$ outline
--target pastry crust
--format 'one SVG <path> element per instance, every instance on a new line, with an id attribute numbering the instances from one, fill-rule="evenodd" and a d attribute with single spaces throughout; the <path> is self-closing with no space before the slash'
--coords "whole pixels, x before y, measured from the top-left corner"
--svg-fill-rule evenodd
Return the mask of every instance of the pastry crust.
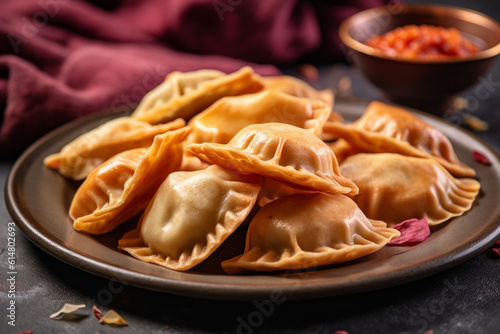
<path id="1" fill-rule="evenodd" d="M 222 262 L 222 269 L 229 274 L 239 274 L 248 271 L 261 271 L 294 270 L 312 268 L 353 260 L 375 252 L 400 235 L 399 231 L 391 228 L 387 228 L 385 222 L 369 220 L 352 200 L 344 195 L 329 195 L 320 193 L 289 196 L 275 201 L 263 207 L 250 222 L 247 233 L 244 254 Z"/>
<path id="2" fill-rule="evenodd" d="M 185 126 L 185 120 L 179 119 L 164 124 L 154 125 L 128 117 L 121 117 L 107 122 L 92 130 L 81 135 L 66 145 L 57 153 L 47 156 L 44 160 L 44 164 L 50 168 L 57 169 L 63 176 L 76 180 L 83 180 L 96 168 L 101 164 L 113 156 L 121 152 L 128 150 L 142 147 L 147 148 L 152 144 L 155 136 Z"/>
<path id="3" fill-rule="evenodd" d="M 160 185 L 171 172 L 178 170 L 182 159 L 182 144 L 189 132 L 188 127 L 158 135 L 150 147 L 125 151 L 111 158 L 92 172 L 80 186 L 75 194 L 68 213 L 74 221 L 73 225 L 76 230 L 94 234 L 101 234 L 109 232 L 119 225 L 143 211 Z"/>
<path id="4" fill-rule="evenodd" d="M 359 195 L 352 198 L 369 218 L 382 220 L 392 226 L 408 219 L 427 217 L 429 225 L 436 225 L 463 214 L 470 209 L 480 190 L 480 183 L 470 178 L 456 178 L 437 162 L 433 159 L 409 157 L 397 154 L 384 153 L 380 154 L 356 154 L 346 159 L 340 166 L 341 172 L 357 184 L 360 190 Z"/>
<path id="5" fill-rule="evenodd" d="M 131 117 L 154 124 L 168 122 L 177 118 L 182 118 L 187 121 L 192 117 L 208 107 L 213 103 L 223 97 L 253 93 L 260 91 L 264 87 L 261 81 L 261 77 L 254 73 L 252 67 L 243 67 L 239 71 L 226 75 L 221 72 L 213 70 L 202 70 L 190 72 L 173 72 L 169 74 L 164 82 L 145 95 Z"/>
<path id="6" fill-rule="evenodd" d="M 328 107 L 333 108 L 334 102 L 334 95 L 331 89 L 317 90 L 302 80 L 289 76 L 284 75 L 280 76 L 273 76 L 261 77 L 266 90 L 267 89 L 273 90 L 293 96 L 310 99 L 319 100 L 325 103 Z"/>
<path id="7" fill-rule="evenodd" d="M 160 187 L 150 204 L 142 216 L 137 228 L 126 234 L 119 241 L 119 248 L 128 252 L 133 256 L 143 261 L 150 262 L 172 269 L 182 271 L 190 269 L 203 261 L 219 247 L 229 235 L 233 233 L 247 217 L 254 205 L 261 186 L 262 178 L 254 176 L 245 176 L 232 173 L 216 165 L 212 165 L 204 170 L 191 172 L 173 172 Z"/>
<path id="8" fill-rule="evenodd" d="M 473 177 L 476 171 L 459 161 L 449 140 L 443 133 L 414 114 L 401 108 L 375 101 L 370 103 L 362 117 L 350 125 L 338 122 L 332 122 L 325 125 L 324 132 L 342 139 L 354 147 L 356 151 L 368 153 L 397 153 L 410 156 L 434 159 L 454 175 L 460 177 Z M 333 144 L 332 150 L 344 153 L 349 150 L 341 140 L 338 144 Z M 340 150 L 335 146 L 342 145 Z"/>
<path id="9" fill-rule="evenodd" d="M 241 130 L 248 125 L 266 123 L 284 123 L 289 124 L 312 131 L 315 135 L 320 136 L 323 127 L 332 110 L 323 101 L 296 97 L 272 90 L 265 90 L 259 93 L 223 98 L 193 118 L 188 124 L 192 129 L 189 141 L 197 143 L 208 142 L 226 144 Z"/>
<path id="10" fill-rule="evenodd" d="M 335 156 L 328 146 L 310 131 L 286 124 L 280 123 L 262 123 L 248 126 L 242 130 L 226 145 L 213 143 L 191 144 L 187 146 L 187 151 L 202 160 L 212 164 L 217 164 L 227 169 L 246 175 L 255 174 L 284 183 L 289 186 L 305 190 L 318 191 L 329 193 L 357 194 L 358 188 L 354 183 L 341 175 L 337 161 Z"/>

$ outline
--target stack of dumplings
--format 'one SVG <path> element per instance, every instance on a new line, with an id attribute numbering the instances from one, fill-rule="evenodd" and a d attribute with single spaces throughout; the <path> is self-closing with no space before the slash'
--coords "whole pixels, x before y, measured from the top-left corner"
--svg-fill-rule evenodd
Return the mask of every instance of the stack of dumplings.
<path id="1" fill-rule="evenodd" d="M 170 74 L 161 84 L 146 95 L 132 114 L 107 122 L 73 140 L 57 152 L 46 157 L 45 164 L 67 178 L 82 181 L 68 209 L 75 231 L 97 235 L 111 232 L 137 215 L 137 225 L 118 240 L 117 248 L 140 260 L 178 271 L 191 270 L 207 259 L 238 229 L 245 229 L 246 237 L 241 254 L 235 257 L 228 256 L 219 264 L 227 274 L 313 269 L 358 259 L 379 250 L 401 234 L 393 226 L 407 219 L 428 217 L 429 226 L 440 224 L 462 215 L 472 207 L 480 188 L 473 169 L 459 161 L 450 142 L 443 133 L 409 111 L 373 101 L 358 120 L 349 124 L 333 109 L 335 95 L 329 90 L 317 90 L 299 79 L 287 76 L 261 77 L 248 66 L 230 74 L 209 70 Z"/>

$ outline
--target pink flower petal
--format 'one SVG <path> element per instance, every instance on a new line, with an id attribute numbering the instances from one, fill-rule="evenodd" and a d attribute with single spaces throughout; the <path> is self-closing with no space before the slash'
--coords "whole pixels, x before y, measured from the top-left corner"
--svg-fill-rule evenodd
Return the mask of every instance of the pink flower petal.
<path id="1" fill-rule="evenodd" d="M 495 247 L 491 249 L 493 250 L 492 251 L 497 255 L 500 257 L 500 248 Z"/>
<path id="2" fill-rule="evenodd" d="M 500 246 L 500 239 L 496 241 L 495 245 Z"/>
<path id="3" fill-rule="evenodd" d="M 94 305 L 92 308 L 92 310 L 94 314 L 98 321 L 99 320 L 102 318 L 103 314 L 101 310 L 99 309 Z"/>
<path id="4" fill-rule="evenodd" d="M 428 238 L 431 234 L 430 229 L 428 223 L 427 217 L 426 216 L 421 219 L 417 219 L 415 218 L 404 221 L 394 226 L 393 228 L 398 230 L 401 232 L 401 236 L 390 241 L 388 245 L 406 245 L 404 244 L 413 245 L 422 242 Z"/>
<path id="5" fill-rule="evenodd" d="M 482 153 L 478 151 L 474 150 L 473 152 L 473 156 L 474 160 L 485 165 L 491 165 L 491 163 L 487 157 Z"/>

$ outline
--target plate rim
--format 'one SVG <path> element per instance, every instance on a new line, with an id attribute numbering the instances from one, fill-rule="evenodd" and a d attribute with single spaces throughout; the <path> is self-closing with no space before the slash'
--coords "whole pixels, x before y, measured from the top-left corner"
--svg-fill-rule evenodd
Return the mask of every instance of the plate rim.
<path id="1" fill-rule="evenodd" d="M 500 211 L 496 214 L 495 222 L 490 223 L 488 231 L 482 231 L 481 235 L 470 243 L 449 251 L 446 255 L 421 264 L 418 268 L 409 267 L 392 273 L 382 281 L 373 281 L 373 277 L 357 279 L 357 287 L 344 281 L 333 286 L 327 282 L 312 284 L 304 284 L 304 280 L 300 281 L 300 289 L 297 288 L 296 280 L 307 275 L 307 271 L 290 274 L 293 279 L 287 284 L 268 286 L 253 285 L 249 286 L 228 285 L 223 282 L 216 284 L 208 282 L 200 282 L 173 280 L 147 275 L 89 258 L 58 243 L 41 231 L 36 229 L 33 223 L 22 210 L 22 204 L 15 201 L 16 178 L 26 166 L 26 161 L 34 158 L 39 148 L 56 139 L 63 134 L 80 126 L 108 118 L 113 118 L 126 115 L 130 112 L 99 112 L 76 119 L 59 127 L 40 138 L 26 149 L 17 159 L 9 172 L 4 186 L 5 203 L 10 216 L 26 237 L 37 246 L 52 256 L 68 264 L 97 276 L 118 281 L 141 288 L 191 297 L 224 300 L 245 300 L 268 299 L 271 293 L 276 292 L 282 293 L 289 299 L 310 299 L 343 295 L 378 290 L 399 285 L 424 278 L 441 272 L 462 263 L 488 249 L 500 236 Z M 404 106 L 404 108 L 425 118 L 453 127 L 464 135 L 471 138 L 486 148 L 500 161 L 500 153 L 489 144 L 471 133 L 439 117 Z M 372 99 L 353 97 L 339 98 L 335 102 L 336 106 L 344 104 L 349 105 L 368 104 Z"/>

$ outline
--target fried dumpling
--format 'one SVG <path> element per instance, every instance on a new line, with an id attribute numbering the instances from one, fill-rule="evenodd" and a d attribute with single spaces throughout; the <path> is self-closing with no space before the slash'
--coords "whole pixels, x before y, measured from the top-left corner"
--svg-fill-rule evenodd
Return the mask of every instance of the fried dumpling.
<path id="1" fill-rule="evenodd" d="M 336 122 L 326 124 L 323 132 L 342 138 L 361 152 L 370 153 L 397 153 L 410 156 L 429 158 L 436 160 L 455 176 L 462 177 L 471 177 L 475 175 L 475 171 L 470 167 L 459 161 L 449 140 L 441 131 L 429 124 L 419 117 L 406 110 L 375 101 L 370 103 L 362 117 L 351 124 Z"/>
<path id="2" fill-rule="evenodd" d="M 144 147 L 149 147 L 153 142 L 155 136 L 169 131 L 181 128 L 185 125 L 185 120 L 179 119 L 164 124 L 154 125 L 128 117 L 121 117 L 107 122 L 88 132 L 81 135 L 63 147 L 60 152 L 47 156 L 44 160 L 44 164 L 50 168 L 56 169 L 64 176 L 76 180 L 83 180 L 88 174 L 105 161 L 117 154 L 127 150 Z"/>
<path id="3" fill-rule="evenodd" d="M 283 197 L 287 197 L 296 194 L 306 194 L 314 192 L 314 191 L 295 188 L 278 181 L 271 179 L 265 179 L 258 197 L 257 204 L 261 207 L 271 202 Z"/>
<path id="4" fill-rule="evenodd" d="M 340 165 L 346 158 L 347 158 L 352 155 L 359 153 L 361 153 L 361 150 L 355 147 L 348 142 L 342 138 L 340 138 L 333 142 L 327 142 L 327 144 L 334 153 Z M 328 124 L 325 126 L 329 126 Z"/>
<path id="5" fill-rule="evenodd" d="M 383 220 L 391 226 L 408 219 L 427 217 L 429 225 L 436 225 L 446 221 L 453 217 L 459 216 L 470 209 L 480 189 L 480 183 L 471 178 L 455 178 L 442 166 L 434 160 L 430 159 L 410 157 L 397 154 L 388 153 L 372 154 L 361 153 L 349 157 L 342 163 L 340 168 L 343 175 L 349 178 L 357 184 L 360 190 L 359 195 L 352 197 L 368 218 Z"/>
<path id="6" fill-rule="evenodd" d="M 332 90 L 330 89 L 317 90 L 304 81 L 294 77 L 284 75 L 280 76 L 274 76 L 262 77 L 262 79 L 266 89 L 274 90 L 293 96 L 323 101 L 329 108 L 333 108 L 335 96 Z M 343 119 L 342 115 L 332 109 L 328 118 L 327 122 L 342 122 Z M 322 133 L 321 136 L 323 140 L 330 140 L 334 138 L 328 134 Z"/>
<path id="7" fill-rule="evenodd" d="M 332 110 L 327 120 L 323 126 L 324 129 L 325 125 L 328 129 L 329 123 L 340 122 L 340 123 L 344 122 L 344 120 L 343 116 L 339 113 L 333 110 Z M 321 139 L 327 142 L 337 139 L 338 138 L 330 133 L 326 132 L 322 130 L 321 135 Z"/>
<path id="8" fill-rule="evenodd" d="M 328 107 L 332 108 L 334 101 L 334 95 L 331 89 L 317 90 L 304 81 L 294 77 L 283 75 L 281 76 L 272 76 L 262 77 L 262 80 L 266 89 L 274 90 L 293 96 L 323 101 Z"/>
<path id="9" fill-rule="evenodd" d="M 334 193 L 355 194 L 359 191 L 354 183 L 340 174 L 339 167 L 334 154 L 326 144 L 310 131 L 291 125 L 283 123 L 262 123 L 248 126 L 241 130 L 228 144 L 206 143 L 188 145 L 187 150 L 202 160 L 212 164 L 217 164 L 229 170 L 244 174 L 256 174 L 279 181 L 290 186 L 301 189 Z"/>
<path id="10" fill-rule="evenodd" d="M 188 124 L 192 129 L 190 141 L 198 143 L 210 142 L 226 144 L 242 129 L 252 124 L 277 122 L 289 124 L 309 130 L 319 136 L 325 123 L 331 112 L 331 108 L 321 101 L 304 98 L 299 98 L 271 90 L 265 90 L 258 93 L 240 96 L 223 98 L 204 111 L 193 118 Z"/>
<path id="11" fill-rule="evenodd" d="M 160 187 L 141 218 L 137 228 L 125 234 L 119 241 L 119 248 L 128 252 L 133 256 L 143 261 L 155 263 L 171 269 L 184 271 L 192 268 L 203 261 L 219 247 L 228 236 L 232 234 L 245 219 L 251 211 L 254 205 L 261 186 L 262 178 L 254 176 L 244 176 L 227 171 L 215 164 L 203 170 L 191 172 L 173 172 Z"/>
<path id="12" fill-rule="evenodd" d="M 184 149 L 183 154 L 182 162 L 180 168 L 179 166 L 179 171 L 196 171 L 201 170 L 207 168 L 210 164 L 206 162 L 203 161 L 197 157 L 193 155 L 185 149 Z M 187 139 L 184 144 L 184 148 L 188 145 L 189 143 Z"/>
<path id="13" fill-rule="evenodd" d="M 101 234 L 109 232 L 122 223 L 138 214 L 144 210 L 159 186 L 169 174 L 179 168 L 182 158 L 182 143 L 189 133 L 189 129 L 183 128 L 156 136 L 150 148 L 144 148 L 129 150 L 118 154 L 111 158 L 94 170 L 80 186 L 75 194 L 70 207 L 69 214 L 74 221 L 73 225 L 76 230 L 94 234 Z"/>
<path id="14" fill-rule="evenodd" d="M 311 268 L 353 260 L 375 252 L 400 235 L 399 231 L 391 228 L 387 228 L 385 223 L 381 221 L 369 220 L 352 200 L 347 196 L 338 194 L 332 195 L 321 193 L 295 195 L 279 199 L 263 207 L 254 217 L 249 225 L 243 254 L 225 261 L 221 264 L 224 271 L 230 274 L 236 274 L 248 271 L 260 271 L 293 270 Z"/>
<path id="15" fill-rule="evenodd" d="M 164 82 L 145 95 L 134 112 L 132 113 L 131 117 L 154 124 L 167 122 L 177 118 L 182 118 L 187 120 L 205 109 L 222 97 L 254 93 L 261 90 L 263 87 L 260 76 L 254 73 L 253 69 L 249 67 L 244 67 L 238 71 L 227 75 L 221 72 L 213 70 L 202 70 L 190 72 L 174 72 L 168 75 Z"/>

